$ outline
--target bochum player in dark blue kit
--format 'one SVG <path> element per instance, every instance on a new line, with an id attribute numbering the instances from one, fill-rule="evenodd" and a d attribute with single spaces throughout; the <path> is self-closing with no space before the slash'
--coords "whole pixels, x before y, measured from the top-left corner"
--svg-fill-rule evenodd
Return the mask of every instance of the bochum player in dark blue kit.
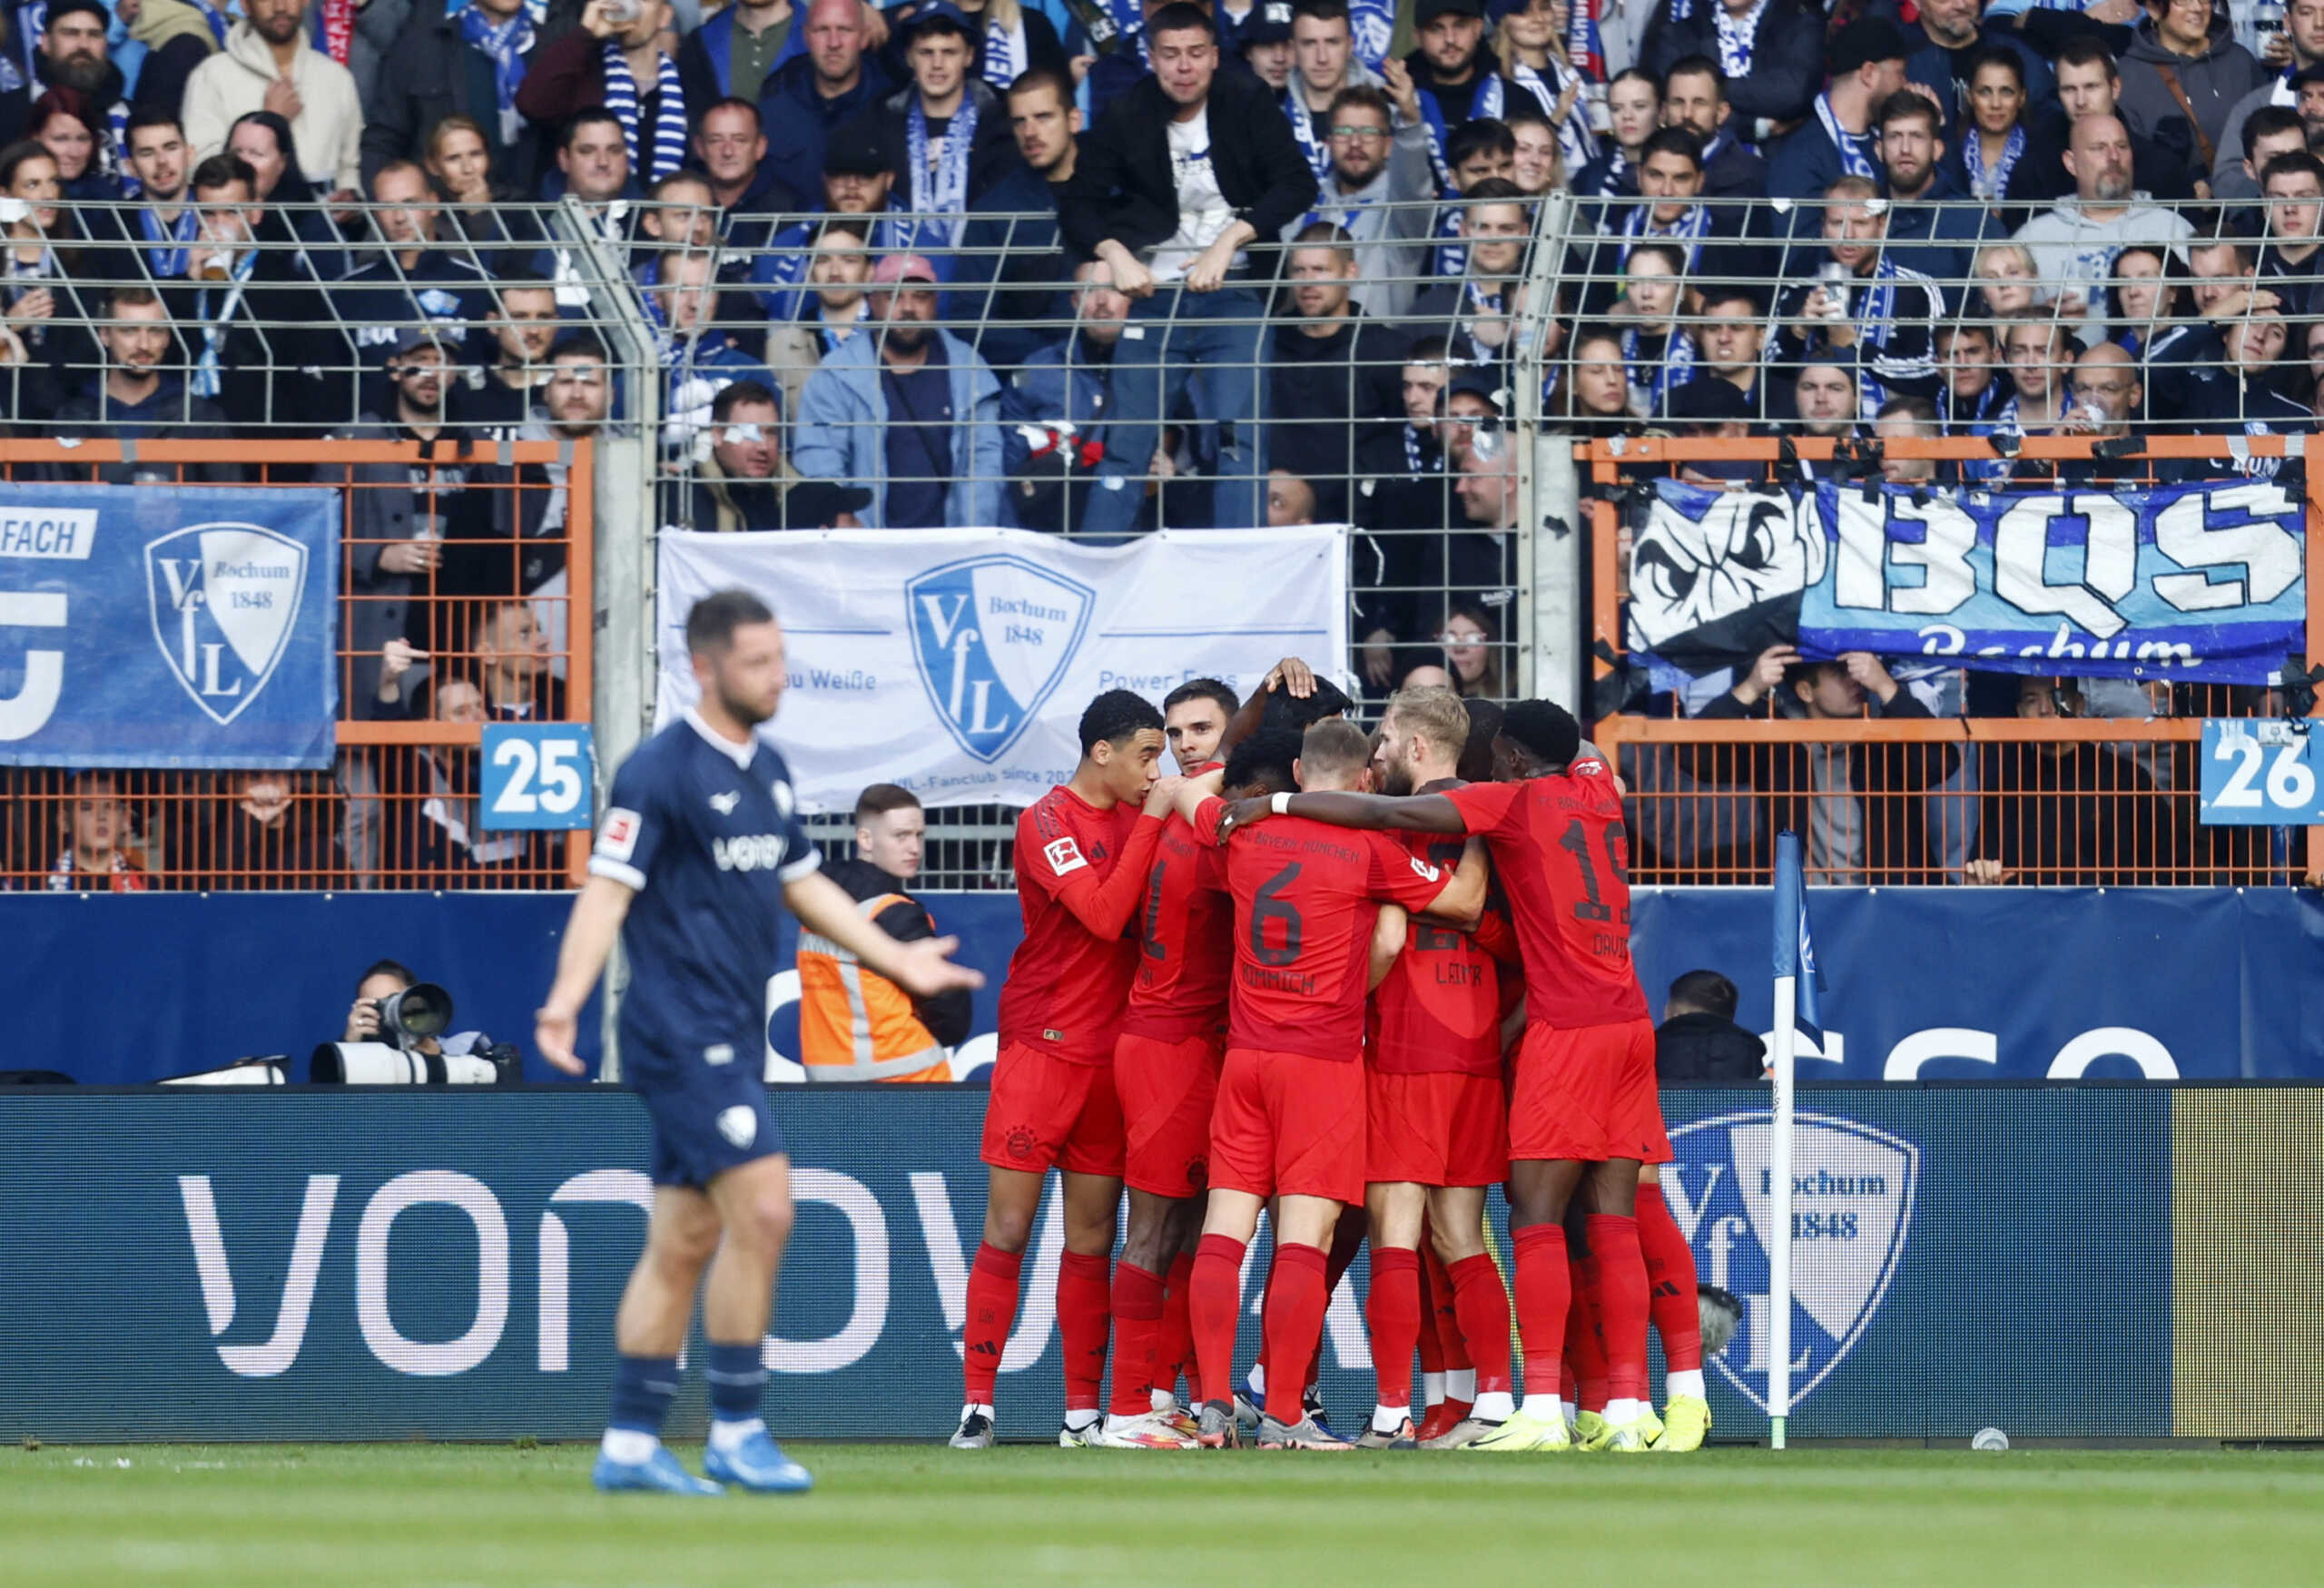
<path id="1" fill-rule="evenodd" d="M 824 875 L 798 819 L 785 761 L 753 731 L 773 715 L 786 684 L 783 633 L 769 608 L 745 591 L 708 595 L 687 615 L 686 637 L 700 704 L 637 748 L 617 773 L 584 886 L 565 931 L 554 984 L 537 1017 L 536 1044 L 550 1064 L 577 1075 L 576 1018 L 620 933 L 632 971 L 617 1024 L 625 1069 L 652 1117 L 654 1201 L 645 1250 L 627 1284 L 615 1321 L 618 1362 L 607 1428 L 593 1476 L 598 1488 L 716 1495 L 722 1483 L 762 1492 L 804 1492 L 812 1479 L 773 1442 L 762 1420 L 763 1355 L 780 1258 L 793 1220 L 789 1159 L 762 1080 L 764 986 L 775 967 L 783 908 L 909 992 L 924 997 L 982 982 L 978 972 L 949 962 L 955 938 L 898 943 L 861 914 L 855 901 Z M 712 1423 L 704 1480 L 689 1475 L 660 1443 L 660 1429 L 678 1385 L 677 1358 L 706 1266 L 704 1304 Z"/>

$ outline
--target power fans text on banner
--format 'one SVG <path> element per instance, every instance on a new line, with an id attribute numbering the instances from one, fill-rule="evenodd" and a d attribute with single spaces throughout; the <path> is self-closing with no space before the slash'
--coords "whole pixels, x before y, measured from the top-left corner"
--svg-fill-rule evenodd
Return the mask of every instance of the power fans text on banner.
<path id="1" fill-rule="evenodd" d="M 0 490 L 0 764 L 180 768 L 325 768 L 334 750 L 339 492 L 312 489 L 246 491 L 135 487 L 10 485 Z"/>
<path id="2" fill-rule="evenodd" d="M 1994 671 L 2265 684 L 2305 635 L 2303 506 L 2277 484 L 2253 481 L 2040 492 L 1995 492 L 1818 484 L 1813 492 L 1723 492 L 1664 479 L 1632 547 L 1630 645 L 1697 673 L 1733 665 L 1777 643 L 1793 643 L 1811 660 L 1861 650 L 1891 656 L 1929 656 Z"/>

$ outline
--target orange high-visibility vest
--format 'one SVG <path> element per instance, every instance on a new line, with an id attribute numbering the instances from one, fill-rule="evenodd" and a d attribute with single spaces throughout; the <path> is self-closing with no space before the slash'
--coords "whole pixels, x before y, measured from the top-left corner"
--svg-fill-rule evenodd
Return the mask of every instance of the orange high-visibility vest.
<path id="1" fill-rule="evenodd" d="M 811 1081 L 950 1081 L 949 1050 L 937 1042 L 917 1015 L 911 996 L 891 981 L 862 965 L 852 952 L 820 934 L 802 931 L 795 958 L 801 985 L 800 1028 L 803 1061 Z M 891 893 L 861 902 L 859 910 L 870 921 L 893 904 L 912 902 L 904 894 Z"/>

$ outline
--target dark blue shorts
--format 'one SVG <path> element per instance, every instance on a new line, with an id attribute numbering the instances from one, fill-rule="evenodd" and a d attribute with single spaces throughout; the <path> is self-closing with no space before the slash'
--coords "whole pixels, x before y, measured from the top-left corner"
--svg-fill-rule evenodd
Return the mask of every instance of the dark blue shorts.
<path id="1" fill-rule="evenodd" d="M 652 1120 L 654 1139 L 650 1177 L 653 1184 L 704 1188 L 719 1174 L 753 1159 L 786 1153 L 786 1143 L 770 1109 L 765 1087 L 754 1063 L 740 1058 L 725 1065 L 710 1065 L 697 1055 L 679 1060 L 625 1041 L 622 1053 L 627 1082 L 643 1099 Z M 757 1050 L 742 1049 L 755 1061 Z"/>

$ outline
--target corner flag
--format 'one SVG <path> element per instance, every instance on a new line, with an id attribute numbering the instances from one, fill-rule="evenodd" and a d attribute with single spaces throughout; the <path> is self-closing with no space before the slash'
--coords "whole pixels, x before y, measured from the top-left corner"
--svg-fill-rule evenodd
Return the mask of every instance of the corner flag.
<path id="1" fill-rule="evenodd" d="M 1787 832 L 1778 834 L 1775 878 L 1774 973 L 1777 978 L 1797 978 L 1796 1024 L 1821 1046 L 1823 1036 L 1816 996 L 1822 979 L 1816 957 L 1805 893 L 1801 843 L 1797 833 Z"/>

